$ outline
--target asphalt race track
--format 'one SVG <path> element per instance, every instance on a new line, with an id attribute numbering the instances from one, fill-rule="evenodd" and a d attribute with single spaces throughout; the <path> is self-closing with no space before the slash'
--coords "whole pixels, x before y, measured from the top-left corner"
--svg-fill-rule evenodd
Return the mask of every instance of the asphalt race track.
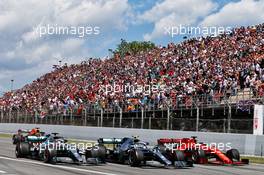
<path id="1" fill-rule="evenodd" d="M 178 175 L 223 175 L 227 174 L 232 175 L 264 175 L 264 165 L 254 164 L 243 166 L 226 166 L 204 165 L 196 165 L 192 168 L 178 169 L 171 168 L 167 169 L 163 167 L 149 166 L 137 168 L 124 165 L 108 163 L 105 165 L 101 165 L 97 166 L 93 165 L 81 165 L 81 166 L 70 164 L 60 164 L 54 165 L 42 163 L 43 162 L 27 159 L 19 159 L 15 158 L 14 151 L 15 147 L 11 144 L 11 140 L 7 138 L 0 138 L 0 175 L 84 175 L 82 174 L 89 175 L 136 175 L 134 174 L 141 175 Z"/>

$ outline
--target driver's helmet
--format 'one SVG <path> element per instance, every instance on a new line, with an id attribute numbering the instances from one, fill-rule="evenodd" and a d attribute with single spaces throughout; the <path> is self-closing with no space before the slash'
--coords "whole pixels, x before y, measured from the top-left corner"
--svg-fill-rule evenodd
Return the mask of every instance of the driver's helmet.
<path id="1" fill-rule="evenodd" d="M 135 142 L 139 142 L 140 140 L 139 141 L 139 136 L 132 136 L 134 141 Z"/>
<path id="2" fill-rule="evenodd" d="M 64 140 L 60 138 L 61 139 L 56 139 L 56 142 L 59 143 L 64 143 Z"/>

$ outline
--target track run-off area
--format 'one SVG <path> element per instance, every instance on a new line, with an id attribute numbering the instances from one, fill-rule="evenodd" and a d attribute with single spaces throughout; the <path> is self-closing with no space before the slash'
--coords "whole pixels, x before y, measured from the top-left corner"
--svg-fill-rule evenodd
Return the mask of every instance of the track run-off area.
<path id="1" fill-rule="evenodd" d="M 173 174 L 182 175 L 192 175 L 196 174 L 203 175 L 212 175 L 210 174 L 219 175 L 248 175 L 252 174 L 257 175 L 264 175 L 264 164 L 255 164 L 251 163 L 245 166 L 227 166 L 205 165 L 194 165 L 194 167 L 188 168 L 179 169 L 171 168 L 165 168 L 161 166 L 155 164 L 154 166 L 151 161 L 149 166 L 137 167 L 130 167 L 129 165 L 125 165 L 110 163 L 99 165 L 77 165 L 65 163 L 53 165 L 44 163 L 40 161 L 28 159 L 17 159 L 15 156 L 15 146 L 11 142 L 11 138 L 0 138 L 0 175 L 53 175 L 61 175 L 59 174 L 68 175 L 81 175 L 85 174 L 94 175 L 145 175 L 161 175 L 159 174 L 168 175 Z"/>

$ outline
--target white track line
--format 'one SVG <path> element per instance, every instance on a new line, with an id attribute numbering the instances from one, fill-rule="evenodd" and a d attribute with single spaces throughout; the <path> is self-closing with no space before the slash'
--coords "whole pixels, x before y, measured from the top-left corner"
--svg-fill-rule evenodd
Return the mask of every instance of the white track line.
<path id="1" fill-rule="evenodd" d="M 71 170 L 75 171 L 84 172 L 97 174 L 104 175 L 116 175 L 118 174 L 106 173 L 108 172 L 103 172 L 92 170 L 82 169 L 73 167 L 69 167 L 56 165 L 48 164 L 40 162 L 38 162 L 27 160 L 17 159 L 13 158 L 5 157 L 0 156 L 0 159 L 9 160 L 19 162 L 28 163 L 44 166 L 56 168 L 67 170 Z"/>
<path id="2" fill-rule="evenodd" d="M 1 175 L 2 174 L 5 174 L 7 172 L 0 170 Z"/>

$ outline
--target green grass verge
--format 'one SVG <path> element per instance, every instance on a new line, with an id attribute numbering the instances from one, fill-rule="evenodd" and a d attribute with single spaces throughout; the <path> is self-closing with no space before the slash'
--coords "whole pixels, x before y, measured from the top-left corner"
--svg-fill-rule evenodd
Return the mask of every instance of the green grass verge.
<path id="1" fill-rule="evenodd" d="M 12 134 L 0 133 L 0 138 L 11 138 L 12 136 Z"/>
<path id="2" fill-rule="evenodd" d="M 241 156 L 242 159 L 249 159 L 249 163 L 253 163 L 264 164 L 264 157 L 260 157 L 246 156 Z"/>

